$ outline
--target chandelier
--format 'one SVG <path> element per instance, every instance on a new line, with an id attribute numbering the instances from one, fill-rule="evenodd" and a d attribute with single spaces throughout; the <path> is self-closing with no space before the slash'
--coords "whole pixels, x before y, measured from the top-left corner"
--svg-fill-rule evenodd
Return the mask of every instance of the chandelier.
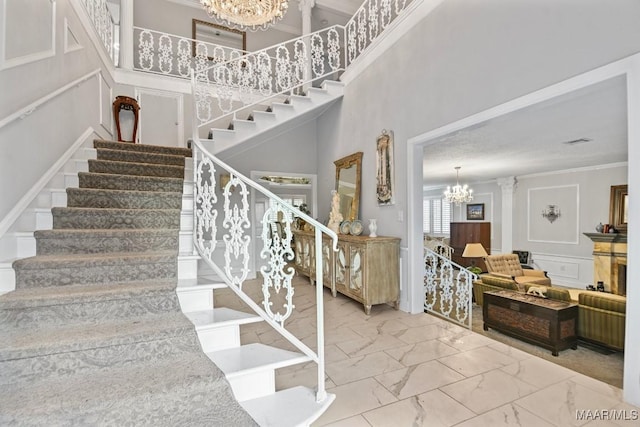
<path id="1" fill-rule="evenodd" d="M 248 29 L 252 31 L 259 29 L 265 30 L 283 17 L 288 8 L 288 0 L 199 0 L 209 15 L 223 21 L 225 25 L 235 29 L 244 30 Z"/>
<path id="2" fill-rule="evenodd" d="M 444 193 L 445 200 L 450 203 L 454 203 L 459 206 L 462 203 L 467 203 L 473 200 L 472 194 L 473 190 L 469 189 L 467 185 L 461 186 L 459 183 L 459 172 L 460 166 L 455 167 L 456 171 L 456 184 L 452 189 L 449 185 Z"/>

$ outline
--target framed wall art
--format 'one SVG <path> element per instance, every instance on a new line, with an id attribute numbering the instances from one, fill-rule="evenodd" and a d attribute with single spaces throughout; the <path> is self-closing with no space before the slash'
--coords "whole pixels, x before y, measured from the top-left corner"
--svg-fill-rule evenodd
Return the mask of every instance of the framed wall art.
<path id="1" fill-rule="evenodd" d="M 478 220 L 483 221 L 485 217 L 485 203 L 477 203 L 475 204 L 467 204 L 466 207 L 467 212 L 466 213 L 466 220 Z"/>
<path id="2" fill-rule="evenodd" d="M 377 184 L 376 190 L 378 206 L 394 205 L 394 197 L 393 193 L 394 187 L 394 165 L 393 132 L 383 129 L 381 134 L 377 137 L 376 144 Z"/>

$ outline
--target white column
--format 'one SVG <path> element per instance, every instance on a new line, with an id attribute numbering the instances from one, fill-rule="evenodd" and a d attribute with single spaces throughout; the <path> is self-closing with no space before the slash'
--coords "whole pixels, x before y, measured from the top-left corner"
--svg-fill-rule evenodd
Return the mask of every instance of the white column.
<path id="1" fill-rule="evenodd" d="M 315 4 L 315 0 L 298 0 L 299 5 L 299 9 L 302 14 L 302 35 L 305 36 L 311 33 L 311 11 Z M 309 38 L 305 38 L 305 42 L 308 58 L 306 74 L 308 79 L 312 78 L 311 57 L 311 48 Z M 305 84 L 302 89 L 306 92 L 311 85 L 312 84 Z"/>
<path id="2" fill-rule="evenodd" d="M 497 183 L 501 188 L 502 192 L 501 215 L 502 219 L 501 246 L 501 253 L 511 253 L 513 249 L 513 196 L 516 184 L 516 180 L 514 176 L 497 179 Z"/>
<path id="3" fill-rule="evenodd" d="M 133 65 L 134 33 L 133 29 L 134 25 L 134 4 L 133 0 L 120 0 L 120 67 L 129 70 L 133 69 Z"/>

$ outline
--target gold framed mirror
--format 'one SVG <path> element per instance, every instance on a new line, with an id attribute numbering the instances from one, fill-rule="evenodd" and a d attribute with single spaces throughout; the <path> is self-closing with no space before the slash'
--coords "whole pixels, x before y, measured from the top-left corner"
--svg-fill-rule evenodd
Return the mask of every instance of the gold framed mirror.
<path id="1" fill-rule="evenodd" d="M 362 160 L 363 152 L 358 152 L 335 161 L 336 171 L 336 180 L 335 189 L 340 195 L 340 212 L 344 220 L 352 221 L 358 218 L 361 187 L 361 178 Z"/>
<path id="2" fill-rule="evenodd" d="M 192 40 L 215 44 L 232 49 L 246 51 L 246 32 L 234 29 L 228 28 L 224 26 L 209 22 L 196 19 L 192 19 Z M 194 57 L 196 54 L 195 43 L 194 41 L 193 52 Z"/>
<path id="3" fill-rule="evenodd" d="M 611 187 L 610 203 L 609 222 L 617 232 L 626 233 L 627 231 L 628 193 L 628 185 L 617 185 Z"/>

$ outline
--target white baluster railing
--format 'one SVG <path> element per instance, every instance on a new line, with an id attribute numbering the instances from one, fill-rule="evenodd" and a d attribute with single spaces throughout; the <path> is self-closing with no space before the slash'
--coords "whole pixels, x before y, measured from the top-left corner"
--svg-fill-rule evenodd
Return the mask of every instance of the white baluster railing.
<path id="1" fill-rule="evenodd" d="M 347 23 L 345 26 L 346 50 L 346 66 L 348 66 L 356 60 L 406 8 L 413 0 L 366 0 Z"/>
<path id="2" fill-rule="evenodd" d="M 109 56 L 113 62 L 113 64 L 117 64 L 117 53 L 114 48 L 114 43 L 118 29 L 108 8 L 106 0 L 82 0 L 82 3 L 93 25 L 95 30 L 103 44 Z"/>
<path id="3" fill-rule="evenodd" d="M 344 37 L 343 27 L 334 26 L 286 42 L 272 47 L 267 48 L 203 69 L 196 69 L 194 95 L 196 99 L 196 114 L 199 127 L 226 116 L 233 115 L 242 110 L 279 95 L 294 93 L 306 84 L 327 78 L 344 69 L 344 59 L 343 55 Z M 222 113 L 217 115 L 213 112 L 218 110 Z"/>
<path id="4" fill-rule="evenodd" d="M 477 275 L 428 248 L 424 248 L 424 286 L 425 300 L 424 307 L 428 312 L 441 316 L 471 329 L 472 321 L 472 281 L 478 279 Z"/>
<path id="5" fill-rule="evenodd" d="M 136 44 L 134 48 L 134 70 L 184 78 L 190 78 L 192 69 L 200 70 L 216 64 L 239 58 L 246 54 L 246 51 L 175 35 L 138 27 L 134 27 L 134 40 Z"/>
<path id="6" fill-rule="evenodd" d="M 313 350 L 285 328 L 285 324 L 292 314 L 295 306 L 293 302 L 294 288 L 292 282 L 294 270 L 290 264 L 294 257 L 292 246 L 292 224 L 298 216 L 315 227 L 315 253 L 322 254 L 322 233 L 331 237 L 333 249 L 337 251 L 337 236 L 333 231 L 287 203 L 265 188 L 241 174 L 212 155 L 196 137 L 193 142 L 194 180 L 194 240 L 197 251 L 205 261 L 227 284 L 238 296 L 278 332 L 318 365 L 317 401 L 323 401 L 326 396 L 324 381 L 324 296 L 321 257 L 316 258 L 316 270 L 317 350 Z M 262 248 L 259 255 L 268 263 L 260 269 L 262 280 L 260 295 L 261 301 L 251 297 L 255 290 L 242 288 L 249 274 L 251 220 L 252 216 L 248 197 L 250 188 L 269 198 L 269 207 L 262 217 Z M 217 176 L 221 173 L 230 174 L 230 179 L 223 189 L 219 188 Z M 219 266 L 214 258 L 224 259 Z M 217 248 L 218 242 L 222 242 L 225 248 Z M 280 225 L 281 232 L 277 232 L 276 222 Z"/>

